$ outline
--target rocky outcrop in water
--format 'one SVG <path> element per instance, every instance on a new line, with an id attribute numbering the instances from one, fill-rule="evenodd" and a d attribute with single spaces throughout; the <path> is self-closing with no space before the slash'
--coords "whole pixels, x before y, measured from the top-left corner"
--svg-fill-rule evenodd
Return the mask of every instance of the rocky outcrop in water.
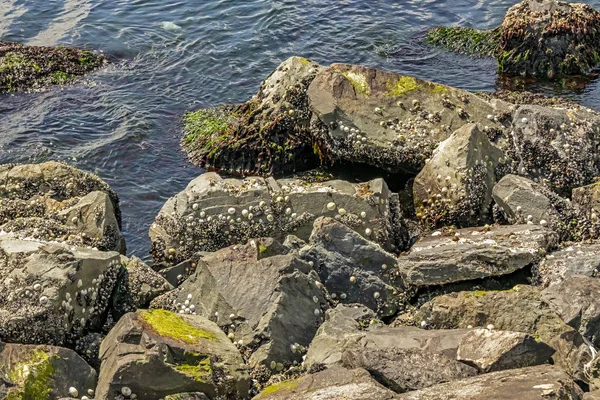
<path id="1" fill-rule="evenodd" d="M 65 47 L 54 47 L 28 46 L 12 42 L 0 41 L 0 94 L 19 91 L 39 90 L 51 85 L 62 85 L 70 82 L 106 64 L 107 60 L 104 56 L 96 54 L 90 51 Z"/>
<path id="2" fill-rule="evenodd" d="M 428 32 L 427 41 L 431 44 L 444 47 L 454 51 L 468 54 L 489 56 L 497 58 L 499 73 L 516 76 L 530 76 L 544 78 L 552 78 L 562 75 L 587 75 L 599 62 L 600 13 L 590 5 L 578 3 L 569 3 L 553 0 L 525 0 L 508 10 L 500 27 L 492 30 L 482 31 L 471 28 L 453 27 L 438 27 Z"/>

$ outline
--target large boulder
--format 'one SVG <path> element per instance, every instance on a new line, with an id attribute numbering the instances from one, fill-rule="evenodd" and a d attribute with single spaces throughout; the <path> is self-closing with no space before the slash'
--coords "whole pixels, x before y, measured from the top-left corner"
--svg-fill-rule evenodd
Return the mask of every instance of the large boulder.
<path id="1" fill-rule="evenodd" d="M 323 313 L 328 307 L 326 295 L 318 276 L 308 263 L 291 254 L 282 254 L 284 247 L 271 239 L 255 239 L 244 245 L 231 246 L 213 253 L 204 253 L 198 257 L 196 271 L 177 290 L 169 306 L 174 310 L 181 313 L 195 314 L 212 319 L 227 332 L 232 340 L 248 348 L 249 364 L 254 367 L 260 364 L 268 366 L 302 361 L 302 349 L 308 346 L 323 318 Z"/>
<path id="2" fill-rule="evenodd" d="M 467 364 L 472 365 L 483 373 L 543 364 L 550 360 L 555 350 L 543 342 L 538 342 L 530 335 L 522 332 L 500 331 L 484 329 L 474 329 L 465 335 L 458 348 L 457 355 L 458 360 Z"/>
<path id="3" fill-rule="evenodd" d="M 86 362 L 73 351 L 65 348 L 49 346 L 40 346 L 13 344 L 0 343 L 0 399 L 32 399 L 40 400 L 64 397 L 74 397 L 86 395 L 95 389 L 97 374 Z"/>
<path id="4" fill-rule="evenodd" d="M 214 109 L 203 109 L 187 114 L 184 119 L 185 126 L 182 146 L 193 163 L 204 167 L 245 174 L 255 174 L 288 173 L 317 166 L 319 162 L 319 144 L 314 142 L 310 135 L 312 113 L 308 108 L 306 92 L 308 86 L 318 71 L 322 69 L 317 63 L 302 57 L 292 57 L 285 61 L 267 77 L 254 97 L 245 103 L 237 106 L 225 106 Z"/>
<path id="5" fill-rule="evenodd" d="M 367 306 L 381 315 L 388 316 L 395 314 L 399 306 L 404 300 L 404 290 L 403 285 L 396 273 L 396 256 L 385 251 L 377 244 L 368 240 L 350 228 L 330 218 L 320 218 L 315 221 L 309 244 L 302 248 L 299 253 L 302 258 L 312 263 L 320 278 L 332 297 L 342 303 L 359 303 Z"/>
<path id="6" fill-rule="evenodd" d="M 112 250 L 125 253 L 125 242 L 121 234 L 121 219 L 118 196 L 106 183 L 96 176 L 58 162 L 47 162 L 42 164 L 8 165 L 0 165 L 0 231 L 13 232 L 20 237 L 63 242 L 75 245 L 94 247 L 104 250 Z"/>
<path id="7" fill-rule="evenodd" d="M 9 235 L 0 235 L 0 339 L 11 342 L 61 345 L 75 341 L 84 333 L 90 330 L 99 330 L 106 321 L 106 315 L 111 304 L 111 297 L 121 270 L 120 254 L 116 252 L 101 252 L 96 250 L 15 238 Z"/>
<path id="8" fill-rule="evenodd" d="M 312 230 L 314 220 L 320 216 L 334 217 L 366 237 L 380 244 L 388 250 L 396 247 L 397 238 L 404 237 L 398 198 L 392 195 L 382 178 L 359 184 L 338 180 L 316 183 L 311 183 L 297 179 L 247 178 L 243 180 L 225 179 L 214 173 L 206 173 L 193 180 L 186 189 L 166 202 L 150 229 L 153 256 L 155 263 L 166 262 L 170 264 L 176 264 L 189 258 L 199 251 L 214 251 L 233 244 L 246 243 L 248 239 L 260 237 L 271 237 L 283 242 L 288 234 L 292 233 L 302 239 L 307 241 Z"/>
<path id="9" fill-rule="evenodd" d="M 554 232 L 538 225 L 515 225 L 474 228 L 446 231 L 437 231 L 419 240 L 406 255 L 400 255 L 398 259 L 398 269 L 407 284 L 419 286 L 432 286 L 509 274 L 535 263 L 549 250 L 556 246 L 558 238 Z"/>
<path id="10" fill-rule="evenodd" d="M 343 160 L 368 164 L 395 173 L 416 173 L 421 170 L 437 145 L 467 123 L 480 123 L 485 133 L 495 138 L 505 130 L 491 104 L 469 92 L 398 74 L 355 65 L 334 64 L 318 73 L 310 85 L 307 92 L 310 108 L 319 119 L 321 128 L 313 132 L 314 136 L 323 142 L 333 157 Z"/>
<path id="11" fill-rule="evenodd" d="M 376 382 L 366 370 L 358 368 L 350 370 L 340 367 L 333 367 L 317 373 L 290 380 L 283 381 L 267 387 L 252 400 L 285 400 L 292 399 L 315 400 L 362 400 L 367 398 L 374 400 L 391 400 L 396 398 L 395 393 Z"/>
<path id="12" fill-rule="evenodd" d="M 542 299 L 541 288 L 523 285 L 519 285 L 510 290 L 500 291 L 478 291 L 454 293 L 437 297 L 422 306 L 413 317 L 414 324 L 425 324 L 429 327 L 439 329 L 456 329 L 470 327 L 487 327 L 491 324 L 495 329 L 527 333 L 552 347 L 556 351 L 552 358 L 555 364 L 561 367 L 577 380 L 587 381 L 584 372 L 585 366 L 592 358 L 591 352 L 579 333 L 573 328 L 567 325 Z"/>
<path id="13" fill-rule="evenodd" d="M 592 277 L 596 277 L 600 275 L 600 243 L 572 243 L 562 247 L 560 250 L 548 254 L 540 263 L 537 269 L 538 280 L 541 285 L 546 287 L 554 283 L 558 283 L 566 278 L 576 275 L 582 275 Z"/>
<path id="14" fill-rule="evenodd" d="M 551 285 L 542 292 L 542 298 L 550 307 L 555 312 L 569 325 L 578 330 L 585 337 L 597 346 L 600 344 L 600 279 L 586 276 L 581 276 L 575 275 L 553 285 Z"/>
<path id="15" fill-rule="evenodd" d="M 476 124 L 467 124 L 460 128 L 438 146 L 430 159 L 414 180 L 413 195 L 417 216 L 428 225 L 440 225 L 475 226 L 489 221 L 493 187 L 505 163 L 503 151 L 491 144 L 487 135 L 480 130 Z"/>
<path id="16" fill-rule="evenodd" d="M 536 400 L 549 398 L 559 400 L 580 400 L 584 393 L 576 383 L 566 374 L 558 368 L 550 365 L 544 365 L 512 370 L 500 371 L 438 385 L 422 390 L 407 393 L 397 396 L 401 400 L 478 400 L 482 399 L 491 400 L 517 399 L 522 400 Z"/>
<path id="17" fill-rule="evenodd" d="M 562 240 L 582 239 L 588 235 L 589 224 L 584 219 L 580 220 L 578 214 L 569 201 L 562 198 L 547 188 L 526 178 L 514 175 L 506 175 L 493 187 L 493 198 L 508 221 L 514 224 L 539 224 L 548 227 L 559 234 Z"/>
<path id="18" fill-rule="evenodd" d="M 251 385 L 247 369 L 239 352 L 217 325 L 198 315 L 180 315 L 164 310 L 143 310 L 125 315 L 112 329 L 101 344 L 100 353 L 102 361 L 95 398 L 101 400 L 111 400 L 122 393 L 123 389 L 135 394 L 141 399 L 157 399 L 174 394 L 188 392 L 201 392 L 213 399 L 219 396 L 242 399 L 247 397 Z"/>

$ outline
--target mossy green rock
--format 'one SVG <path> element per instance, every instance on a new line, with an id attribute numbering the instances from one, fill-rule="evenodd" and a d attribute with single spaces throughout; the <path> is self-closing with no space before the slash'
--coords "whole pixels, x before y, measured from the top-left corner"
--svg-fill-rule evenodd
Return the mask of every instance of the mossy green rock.
<path id="1" fill-rule="evenodd" d="M 88 389 L 96 389 L 96 372 L 80 357 L 72 350 L 60 347 L 7 344 L 0 342 L 0 377 L 6 384 L 0 386 L 0 398 L 11 400 L 51 400 L 62 397 L 69 397 L 69 387 L 75 387 L 81 393 L 86 393 Z"/>
<path id="2" fill-rule="evenodd" d="M 63 47 L 26 46 L 18 43 L 0 41 L 0 93 L 4 93 L 28 90 L 38 90 L 51 85 L 61 85 L 71 82 L 77 78 L 104 65 L 107 61 L 105 57 L 85 50 Z"/>
<path id="3" fill-rule="evenodd" d="M 163 310 L 142 310 L 124 315 L 104 339 L 100 347 L 100 358 L 102 362 L 95 399 L 112 400 L 126 386 L 141 399 L 156 399 L 179 393 L 194 392 L 203 392 L 210 398 L 221 396 L 243 399 L 247 396 L 250 383 L 248 372 L 240 353 L 218 326 L 201 316 L 178 314 Z"/>

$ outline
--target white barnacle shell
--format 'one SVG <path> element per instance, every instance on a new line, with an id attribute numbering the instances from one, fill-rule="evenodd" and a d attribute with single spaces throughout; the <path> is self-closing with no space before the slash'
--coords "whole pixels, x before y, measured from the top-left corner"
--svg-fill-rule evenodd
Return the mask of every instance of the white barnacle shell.
<path id="1" fill-rule="evenodd" d="M 329 202 L 326 207 L 330 211 L 334 211 L 336 208 L 336 204 L 333 202 Z"/>
<path id="2" fill-rule="evenodd" d="M 230 208 L 229 208 L 227 212 L 228 212 L 228 214 L 232 215 L 236 213 L 236 209 L 232 207 Z"/>

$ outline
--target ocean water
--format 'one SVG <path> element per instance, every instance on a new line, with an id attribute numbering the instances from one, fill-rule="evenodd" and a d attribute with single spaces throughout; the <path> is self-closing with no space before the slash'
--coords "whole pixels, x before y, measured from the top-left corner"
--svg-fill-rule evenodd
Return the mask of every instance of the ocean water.
<path id="1" fill-rule="evenodd" d="M 0 0 L 0 39 L 38 45 L 70 45 L 102 51 L 111 58 L 112 64 L 75 85 L 36 93 L 0 96 L 0 163 L 63 160 L 77 167 L 97 173 L 120 194 L 128 252 L 147 260 L 149 248 L 148 229 L 163 203 L 204 171 L 188 163 L 179 146 L 182 115 L 187 111 L 207 106 L 243 102 L 255 93 L 260 83 L 280 62 L 293 55 L 305 56 L 325 65 L 335 62 L 363 64 L 410 75 L 474 91 L 495 91 L 499 85 L 493 60 L 468 58 L 428 47 L 423 42 L 424 31 L 435 25 L 457 25 L 488 28 L 496 27 L 514 1 L 491 0 L 178 0 Z M 564 86 L 532 85 L 529 89 L 572 98 L 600 110 L 600 83 L 593 78 L 589 82 Z M 598 8 L 600 0 L 587 2 Z"/>

